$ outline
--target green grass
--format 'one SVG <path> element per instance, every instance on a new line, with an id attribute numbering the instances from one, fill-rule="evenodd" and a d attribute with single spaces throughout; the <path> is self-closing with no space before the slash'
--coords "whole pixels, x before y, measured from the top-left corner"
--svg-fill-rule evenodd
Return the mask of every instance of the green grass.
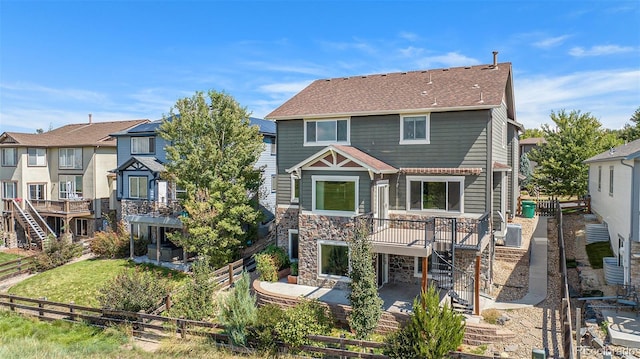
<path id="1" fill-rule="evenodd" d="M 2 263 L 14 260 L 22 257 L 22 256 L 15 254 L 0 252 L 0 263 Z"/>
<path id="2" fill-rule="evenodd" d="M 614 255 L 609 242 L 599 242 L 593 243 L 586 245 L 586 251 L 588 256 L 589 262 L 591 267 L 595 269 L 599 269 L 603 268 L 603 263 L 602 259 L 605 257 L 613 257 Z"/>
<path id="3" fill-rule="evenodd" d="M 40 273 L 21 282 L 9 289 L 9 294 L 33 298 L 45 297 L 51 301 L 67 303 L 72 301 L 76 304 L 86 306 L 99 307 L 97 296 L 99 289 L 123 270 L 133 270 L 135 265 L 124 259 L 109 260 L 105 259 L 95 259 L 82 261 L 66 265 Z M 143 265 L 166 276 L 171 272 L 171 280 L 177 285 L 181 284 L 187 277 L 184 273 L 173 271 L 166 268 L 149 265 Z"/>

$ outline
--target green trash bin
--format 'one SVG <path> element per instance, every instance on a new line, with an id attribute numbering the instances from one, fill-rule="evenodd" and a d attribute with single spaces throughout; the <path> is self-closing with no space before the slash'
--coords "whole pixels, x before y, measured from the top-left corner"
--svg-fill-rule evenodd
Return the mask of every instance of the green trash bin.
<path id="1" fill-rule="evenodd" d="M 535 213 L 536 203 L 533 201 L 522 201 L 522 213 L 523 217 L 528 218 L 534 218 Z"/>

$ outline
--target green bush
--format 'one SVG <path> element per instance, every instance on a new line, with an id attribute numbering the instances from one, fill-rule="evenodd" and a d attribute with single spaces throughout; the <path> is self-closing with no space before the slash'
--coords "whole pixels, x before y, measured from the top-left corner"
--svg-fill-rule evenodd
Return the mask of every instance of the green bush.
<path id="1" fill-rule="evenodd" d="M 43 252 L 35 257 L 35 267 L 36 271 L 43 271 L 55 268 L 69 262 L 73 259 L 79 257 L 82 253 L 82 245 L 77 243 L 72 243 L 64 239 L 49 238 L 48 243 Z"/>
<path id="2" fill-rule="evenodd" d="M 124 223 L 125 222 L 120 222 L 115 231 L 110 227 L 105 231 L 96 232 L 93 240 L 91 241 L 90 246 L 92 253 L 101 258 L 108 258 L 112 259 L 117 258 L 123 258 L 128 256 L 130 252 L 130 236 Z M 134 255 L 141 255 L 146 254 L 148 242 L 142 239 L 134 238 Z"/>
<path id="3" fill-rule="evenodd" d="M 273 257 L 274 263 L 277 270 L 281 270 L 286 268 L 290 266 L 290 261 L 287 253 L 284 249 L 273 244 L 268 245 L 265 249 L 261 252 L 269 255 Z"/>
<path id="4" fill-rule="evenodd" d="M 258 271 L 260 280 L 263 281 L 275 282 L 278 281 L 278 272 L 273 256 L 267 253 L 258 253 L 254 255 L 256 263 L 256 268 Z"/>
<path id="5" fill-rule="evenodd" d="M 291 265 L 291 275 L 296 276 L 298 275 L 298 262 L 292 262 Z"/>
<path id="6" fill-rule="evenodd" d="M 247 272 L 243 272 L 242 276 L 239 280 L 235 282 L 234 287 L 229 296 L 227 296 L 221 306 L 220 319 L 224 327 L 232 342 L 236 345 L 245 345 L 247 340 L 248 328 L 256 322 L 257 311 L 255 297 L 251 295 L 249 287 L 250 285 L 250 278 Z"/>
<path id="7" fill-rule="evenodd" d="M 259 351 L 273 355 L 278 351 L 278 338 L 275 329 L 276 325 L 286 320 L 285 311 L 280 306 L 273 304 L 267 304 L 258 308 L 256 324 L 251 328 L 250 335 L 255 340 Z"/>
<path id="8" fill-rule="evenodd" d="M 324 306 L 316 299 L 311 300 L 303 300 L 295 306 L 285 311 L 285 316 L 284 320 L 278 322 L 275 327 L 275 331 L 283 342 L 290 345 L 294 348 L 310 344 L 307 335 L 325 335 L 329 334 L 334 323 L 333 319 L 325 306 Z"/>
<path id="9" fill-rule="evenodd" d="M 141 310 L 148 312 L 154 310 L 161 300 L 167 296 L 171 290 L 171 286 L 166 278 L 149 270 L 137 268 L 131 271 L 124 271 L 105 284 L 99 291 L 97 298 L 102 307 L 113 309 L 133 312 L 137 312 Z"/>
<path id="10" fill-rule="evenodd" d="M 182 317 L 193 320 L 201 320 L 214 314 L 215 310 L 215 302 L 213 298 L 213 294 L 216 285 L 211 279 L 213 271 L 207 257 L 199 257 L 199 259 L 192 264 L 192 279 L 184 285 L 176 297 L 176 300 L 170 311 L 170 316 L 175 317 Z"/>

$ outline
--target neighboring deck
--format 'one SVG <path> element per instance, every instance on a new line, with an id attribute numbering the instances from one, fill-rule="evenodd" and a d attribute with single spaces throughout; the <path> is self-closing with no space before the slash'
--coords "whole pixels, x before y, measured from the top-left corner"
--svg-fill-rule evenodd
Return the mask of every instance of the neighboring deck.
<path id="1" fill-rule="evenodd" d="M 30 200 L 33 207 L 39 213 L 44 216 L 63 217 L 75 217 L 90 216 L 94 213 L 93 209 L 92 200 L 86 199 L 67 199 L 63 200 Z M 12 199 L 4 199 L 4 212 L 10 212 L 14 211 Z M 23 200 L 16 199 L 17 203 Z"/>

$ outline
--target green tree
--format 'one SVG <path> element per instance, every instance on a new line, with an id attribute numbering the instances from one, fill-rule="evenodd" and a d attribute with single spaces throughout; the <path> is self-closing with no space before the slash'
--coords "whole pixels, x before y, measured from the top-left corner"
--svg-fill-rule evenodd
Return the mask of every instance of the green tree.
<path id="1" fill-rule="evenodd" d="M 263 143 L 257 127 L 249 125 L 249 113 L 229 95 L 211 90 L 206 94 L 198 92 L 192 97 L 178 100 L 160 127 L 159 135 L 170 143 L 166 148 L 168 161 L 166 165 L 168 177 L 176 181 L 178 185 L 187 191 L 182 203 L 187 213 L 183 220 L 186 231 L 171 234 L 170 239 L 190 252 L 207 255 L 214 267 L 219 267 L 233 260 L 246 237 L 245 227 L 257 222 L 261 216 L 256 203 L 261 181 L 260 170 L 253 168 L 263 148 Z"/>
<path id="2" fill-rule="evenodd" d="M 527 187 L 528 189 L 528 186 L 531 181 L 533 174 L 533 170 L 527 153 L 523 153 L 520 158 L 519 171 L 519 173 L 523 175 L 525 178 L 519 182 L 522 187 Z"/>
<path id="3" fill-rule="evenodd" d="M 440 307 L 440 299 L 437 289 L 432 285 L 413 301 L 413 311 L 408 322 L 404 327 L 388 336 L 385 341 L 384 353 L 391 358 L 414 359 L 441 359 L 447 357 L 448 353 L 456 349 L 462 344 L 465 324 L 463 316 L 452 309 L 447 305 Z"/>
<path id="4" fill-rule="evenodd" d="M 525 129 L 524 133 L 520 136 L 520 139 L 533 138 L 540 138 L 544 137 L 544 131 L 538 128 L 533 128 L 531 129 Z"/>
<path id="5" fill-rule="evenodd" d="M 584 195 L 588 188 L 588 166 L 583 161 L 620 143 L 619 139 L 612 133 L 608 132 L 601 127 L 601 123 L 589 113 L 582 114 L 579 110 L 568 113 L 563 110 L 557 113 L 551 112 L 551 118 L 556 127 L 550 126 L 546 124 L 542 126 L 547 143 L 534 149 L 528 153 L 529 159 L 537 162 L 538 166 L 534 172 L 533 182 L 550 195 L 565 196 Z"/>
<path id="6" fill-rule="evenodd" d="M 239 280 L 235 282 L 234 287 L 229 296 L 226 297 L 221 307 L 220 319 L 232 341 L 236 345 L 245 345 L 248 332 L 248 327 L 255 323 L 257 317 L 256 298 L 251 295 L 249 287 L 250 285 L 250 278 L 247 272 L 243 272 L 242 276 Z"/>
<path id="7" fill-rule="evenodd" d="M 635 112 L 630 119 L 631 124 L 627 123 L 620 132 L 620 136 L 624 141 L 629 142 L 633 141 L 640 138 L 640 106 Z"/>
<path id="8" fill-rule="evenodd" d="M 214 281 L 212 281 L 212 269 L 206 256 L 201 256 L 191 265 L 192 274 L 191 278 L 181 289 L 177 299 L 171 309 L 171 316 L 177 317 L 182 316 L 187 319 L 196 320 L 201 320 L 211 316 L 215 310 L 215 302 L 213 298 L 213 293 L 216 286 Z"/>
<path id="9" fill-rule="evenodd" d="M 358 339 L 366 339 L 375 329 L 382 314 L 382 306 L 383 302 L 378 293 L 375 270 L 373 264 L 374 259 L 365 220 L 359 219 L 356 223 L 354 235 L 350 243 L 351 269 L 349 275 L 351 281 L 349 285 L 351 290 L 349 298 L 351 304 L 352 310 L 348 318 L 349 324 Z"/>

